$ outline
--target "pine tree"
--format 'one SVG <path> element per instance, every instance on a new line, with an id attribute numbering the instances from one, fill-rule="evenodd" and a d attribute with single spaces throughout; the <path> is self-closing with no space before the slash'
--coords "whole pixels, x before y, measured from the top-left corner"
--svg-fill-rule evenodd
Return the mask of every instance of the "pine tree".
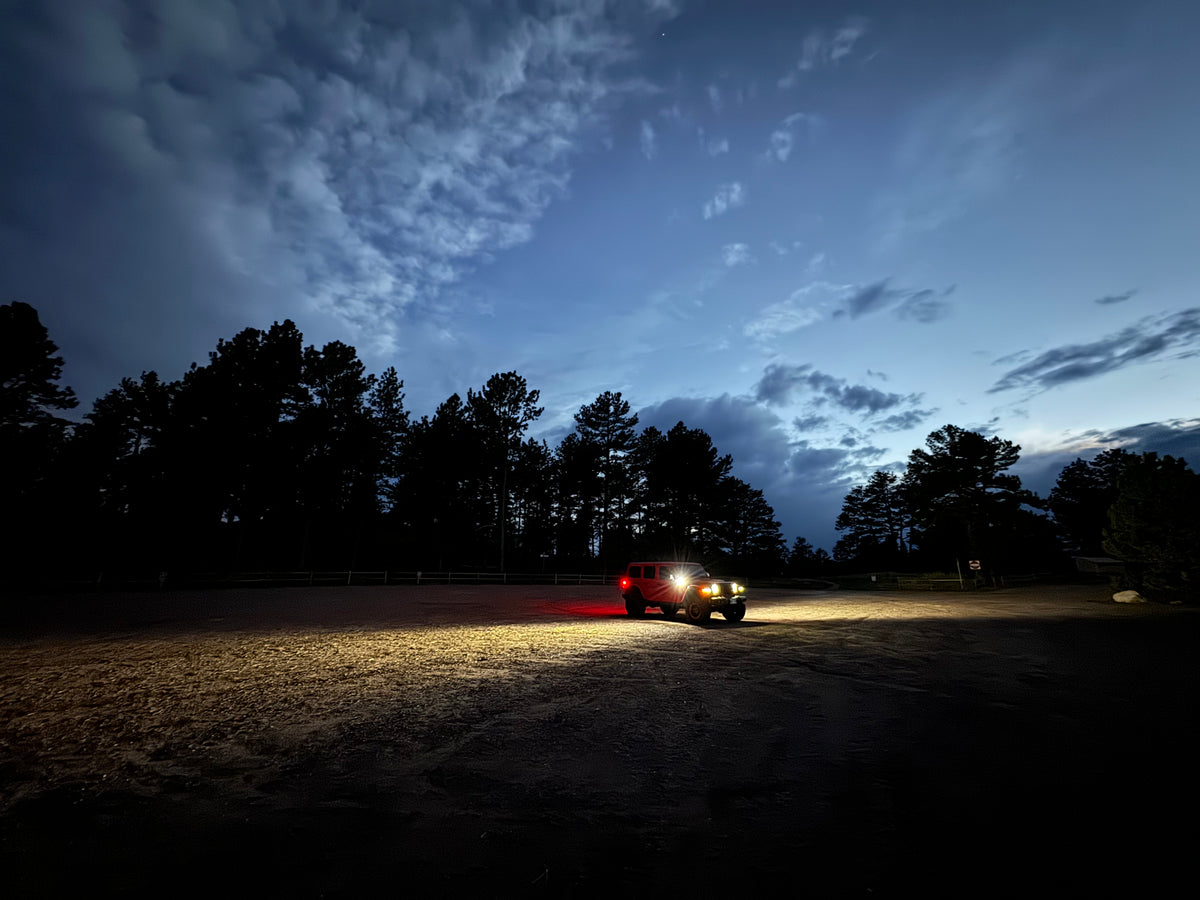
<path id="1" fill-rule="evenodd" d="M 1125 562 L 1133 587 L 1154 598 L 1200 600 L 1200 520 L 1196 512 L 1200 507 L 1200 476 L 1189 469 L 1185 461 L 1171 456 L 1158 457 L 1157 453 L 1145 453 L 1126 462 L 1118 481 L 1118 497 L 1109 510 L 1109 525 L 1102 544 L 1106 552 Z"/>

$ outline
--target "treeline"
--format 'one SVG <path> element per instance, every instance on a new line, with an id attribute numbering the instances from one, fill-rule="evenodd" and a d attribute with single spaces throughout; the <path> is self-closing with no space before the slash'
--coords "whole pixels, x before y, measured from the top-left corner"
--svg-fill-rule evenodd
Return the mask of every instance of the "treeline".
<path id="1" fill-rule="evenodd" d="M 73 426 L 59 415 L 78 404 L 70 389 L 58 387 L 63 361 L 32 306 L 15 303 L 0 308 L 0 434 L 8 461 L 3 479 L 4 545 L 10 569 L 93 572 L 103 570 L 220 572 L 271 569 L 486 569 L 516 571 L 612 571 L 635 556 L 696 559 L 725 570 L 749 574 L 778 571 L 787 547 L 763 494 L 730 474 L 732 463 L 703 431 L 679 423 L 668 431 L 642 428 L 620 393 L 604 392 L 575 415 L 576 428 L 555 448 L 527 436 L 542 411 L 539 393 L 515 372 L 496 373 L 482 387 L 448 397 L 432 415 L 414 419 L 404 405 L 404 384 L 394 368 L 368 375 L 354 348 L 339 341 L 308 347 L 292 321 L 240 332 L 172 382 L 150 372 L 124 379 Z"/>
<path id="2" fill-rule="evenodd" d="M 949 425 L 928 435 L 925 448 L 913 450 L 903 472 L 876 471 L 866 484 L 854 487 L 846 496 L 835 526 L 842 536 L 834 548 L 834 560 L 857 570 L 944 571 L 978 560 L 983 575 L 1054 570 L 1066 564 L 1071 556 L 1109 556 L 1125 562 L 1127 585 L 1159 599 L 1200 599 L 1200 478 L 1182 459 L 1110 448 L 1089 461 L 1080 458 L 1064 467 L 1047 499 L 1023 488 L 1019 478 L 1007 471 L 1019 460 L 1019 445 Z M 799 538 L 789 560 L 792 567 L 805 567 L 805 542 Z"/>

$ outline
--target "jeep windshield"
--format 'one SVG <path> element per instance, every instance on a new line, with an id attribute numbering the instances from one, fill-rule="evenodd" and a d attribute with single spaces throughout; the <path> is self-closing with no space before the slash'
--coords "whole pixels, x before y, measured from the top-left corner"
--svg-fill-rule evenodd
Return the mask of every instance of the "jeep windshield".
<path id="1" fill-rule="evenodd" d="M 670 571 L 673 577 L 680 580 L 689 580 L 697 578 L 705 578 L 709 577 L 703 566 L 696 564 L 686 564 L 674 568 Z"/>

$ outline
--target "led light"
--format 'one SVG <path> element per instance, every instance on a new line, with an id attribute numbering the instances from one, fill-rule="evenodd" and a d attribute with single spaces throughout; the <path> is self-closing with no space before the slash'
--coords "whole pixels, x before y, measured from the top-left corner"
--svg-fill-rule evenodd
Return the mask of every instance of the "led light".
<path id="1" fill-rule="evenodd" d="M 710 587 L 710 591 L 712 595 L 717 596 L 720 594 L 720 586 L 714 582 Z"/>
<path id="2" fill-rule="evenodd" d="M 712 592 L 711 587 L 705 587 L 700 589 L 700 593 L 708 597 Z"/>

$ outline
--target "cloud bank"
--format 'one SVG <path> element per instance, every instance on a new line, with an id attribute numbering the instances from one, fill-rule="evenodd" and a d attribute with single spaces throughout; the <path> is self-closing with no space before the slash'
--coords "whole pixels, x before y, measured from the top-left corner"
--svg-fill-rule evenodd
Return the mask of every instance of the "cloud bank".
<path id="1" fill-rule="evenodd" d="M 671 4 L 574 3 L 529 13 L 514 5 L 479 18 L 456 6 L 432 4 L 318 4 L 289 0 L 266 4 L 99 4 L 77 1 L 30 6 L 6 25 L 0 69 L 7 83 L 38 83 L 4 111 L 33 138 L 28 151 L 9 149 L 3 179 L 9 217 L 28 230 L 61 230 L 83 199 L 93 214 L 121 224 L 131 248 L 167 232 L 194 258 L 190 267 L 172 259 L 172 271 L 193 270 L 212 292 L 238 290 L 239 319 L 259 319 L 277 296 L 303 297 L 308 308 L 331 314 L 363 335 L 385 343 L 397 333 L 408 309 L 433 307 L 446 287 L 492 255 L 527 241 L 546 208 L 566 191 L 572 157 L 619 98 L 645 88 L 615 73 L 631 57 L 632 33 L 675 12 Z M 154 275 L 154 256 L 126 263 L 148 283 L 170 283 L 170 274 Z M 654 134 L 642 130 L 642 150 L 654 156 Z"/>
<path id="2" fill-rule="evenodd" d="M 1037 392 L 1110 373 L 1134 364 L 1159 360 L 1173 353 L 1176 357 L 1194 355 L 1200 351 L 1200 307 L 1194 307 L 1173 314 L 1145 319 L 1118 332 L 1088 343 L 1064 345 L 1043 352 L 1022 365 L 1010 369 L 989 388 L 989 394 L 1021 388 Z"/>

